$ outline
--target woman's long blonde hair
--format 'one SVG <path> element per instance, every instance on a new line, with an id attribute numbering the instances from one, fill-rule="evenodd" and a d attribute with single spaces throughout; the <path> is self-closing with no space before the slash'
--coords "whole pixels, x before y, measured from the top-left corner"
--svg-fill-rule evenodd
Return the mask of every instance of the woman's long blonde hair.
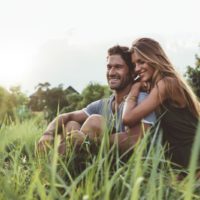
<path id="1" fill-rule="evenodd" d="M 149 65 L 155 69 L 154 75 L 153 76 L 151 80 L 152 87 L 156 86 L 158 79 L 158 77 L 162 77 L 165 82 L 167 94 L 171 100 L 175 94 L 174 95 L 173 90 L 174 86 L 171 81 L 166 81 L 165 77 L 170 77 L 175 79 L 177 83 L 176 83 L 178 88 L 180 88 L 180 91 L 188 108 L 194 115 L 195 116 L 199 118 L 200 116 L 200 104 L 196 96 L 189 85 L 187 83 L 183 77 L 178 73 L 176 71 L 166 55 L 164 51 L 158 42 L 150 38 L 141 38 L 134 41 L 131 48 L 131 53 L 137 52 Z"/>

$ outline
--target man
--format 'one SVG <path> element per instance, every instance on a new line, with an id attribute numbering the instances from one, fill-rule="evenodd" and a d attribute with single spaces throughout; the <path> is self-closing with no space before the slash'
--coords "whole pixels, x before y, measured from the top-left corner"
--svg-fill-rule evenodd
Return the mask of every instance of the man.
<path id="1" fill-rule="evenodd" d="M 97 139 L 95 138 L 101 139 L 102 137 L 103 127 L 102 129 L 103 123 L 107 127 L 110 133 L 112 133 L 110 136 L 110 143 L 113 144 L 116 137 L 118 137 L 119 147 L 122 151 L 122 152 L 133 146 L 134 144 L 142 134 L 141 123 L 138 124 L 131 128 L 131 130 L 134 130 L 135 135 L 129 135 L 122 123 L 122 119 L 121 119 L 124 101 L 130 90 L 133 83 L 134 73 L 134 67 L 131 61 L 131 56 L 128 47 L 124 47 L 118 45 L 113 47 L 108 50 L 107 63 L 107 78 L 108 84 L 111 90 L 113 90 L 113 95 L 107 99 L 102 99 L 94 102 L 90 104 L 84 109 L 60 115 L 49 124 L 43 135 L 39 141 L 39 148 L 43 147 L 45 142 L 53 140 L 56 128 L 58 125 L 58 131 L 65 139 L 66 133 L 71 133 L 71 136 L 75 138 L 77 144 L 81 144 L 86 137 L 86 135 L 92 140 Z M 143 120 L 144 128 L 148 128 L 149 126 L 155 122 L 155 117 L 154 113 L 152 113 Z M 144 98 L 147 94 L 142 92 L 137 100 L 139 104 Z M 59 150 L 60 154 L 65 152 L 65 143 L 60 146 Z"/>

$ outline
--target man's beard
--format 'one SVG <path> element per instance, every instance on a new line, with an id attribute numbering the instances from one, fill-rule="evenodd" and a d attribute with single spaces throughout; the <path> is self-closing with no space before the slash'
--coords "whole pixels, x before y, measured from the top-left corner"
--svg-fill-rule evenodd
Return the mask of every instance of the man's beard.
<path id="1" fill-rule="evenodd" d="M 128 76 L 127 78 L 123 79 L 121 83 L 118 85 L 111 87 L 113 86 L 109 85 L 110 89 L 117 91 L 120 91 L 124 89 L 133 82 L 132 77 L 133 76 Z"/>

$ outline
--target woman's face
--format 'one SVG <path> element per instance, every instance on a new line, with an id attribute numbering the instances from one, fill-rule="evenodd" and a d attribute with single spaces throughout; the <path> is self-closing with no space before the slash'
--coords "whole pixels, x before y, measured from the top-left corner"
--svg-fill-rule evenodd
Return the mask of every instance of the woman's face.
<path id="1" fill-rule="evenodd" d="M 136 52 L 133 52 L 131 58 L 132 56 L 132 62 L 135 63 L 135 73 L 140 76 L 140 80 L 145 82 L 150 81 L 155 71 L 155 69 L 153 67 L 149 66 L 147 62 Z"/>

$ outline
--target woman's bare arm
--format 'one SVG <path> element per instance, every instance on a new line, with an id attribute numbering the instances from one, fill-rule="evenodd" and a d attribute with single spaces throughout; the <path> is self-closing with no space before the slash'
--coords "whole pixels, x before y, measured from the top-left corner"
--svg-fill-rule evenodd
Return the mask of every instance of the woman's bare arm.
<path id="1" fill-rule="evenodd" d="M 142 87 L 142 83 L 135 83 L 132 87 L 130 92 L 125 102 L 122 118 L 124 125 L 131 127 L 138 123 L 142 119 L 150 113 L 156 110 L 157 107 L 167 98 L 166 95 L 166 91 L 165 82 L 162 80 L 160 80 L 157 84 L 150 92 L 150 93 L 147 98 L 142 101 L 139 105 L 136 105 L 136 100 L 140 91 L 141 87 Z"/>

